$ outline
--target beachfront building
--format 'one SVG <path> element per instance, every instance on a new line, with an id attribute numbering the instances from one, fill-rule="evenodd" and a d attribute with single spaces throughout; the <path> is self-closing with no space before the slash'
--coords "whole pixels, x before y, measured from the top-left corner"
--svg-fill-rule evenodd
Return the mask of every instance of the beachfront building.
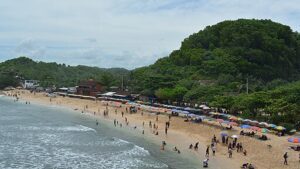
<path id="1" fill-rule="evenodd" d="M 81 81 L 77 88 L 77 93 L 78 95 L 95 96 L 100 92 L 101 92 L 103 88 L 102 84 L 101 84 L 97 82 L 92 79 L 85 81 Z"/>
<path id="2" fill-rule="evenodd" d="M 24 82 L 22 84 L 23 88 L 28 89 L 30 89 L 35 88 L 39 86 L 39 81 L 35 80 L 24 80 Z"/>

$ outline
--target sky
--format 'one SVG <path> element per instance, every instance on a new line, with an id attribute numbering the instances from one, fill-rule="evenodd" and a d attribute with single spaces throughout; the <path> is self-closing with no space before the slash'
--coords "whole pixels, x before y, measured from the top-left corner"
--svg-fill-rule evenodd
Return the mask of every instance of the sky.
<path id="1" fill-rule="evenodd" d="M 69 65 L 81 65 L 96 66 L 105 68 L 120 67 L 131 69 L 152 64 L 159 58 L 167 56 L 172 51 L 180 48 L 181 42 L 190 35 L 197 32 L 209 25 L 215 24 L 224 20 L 235 20 L 240 18 L 257 19 L 268 19 L 288 25 L 295 31 L 300 31 L 300 0 L 177 0 L 0 0 L 0 62 L 21 56 L 26 56 L 38 61 L 65 63 Z"/>

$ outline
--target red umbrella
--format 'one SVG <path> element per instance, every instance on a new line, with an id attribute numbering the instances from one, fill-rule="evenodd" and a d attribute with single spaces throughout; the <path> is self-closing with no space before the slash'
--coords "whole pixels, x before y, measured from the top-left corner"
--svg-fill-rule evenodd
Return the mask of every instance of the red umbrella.
<path id="1" fill-rule="evenodd" d="M 215 120 L 221 123 L 225 121 L 222 119 L 217 119 Z"/>
<path id="2" fill-rule="evenodd" d="M 260 128 L 255 126 L 253 126 L 249 129 L 257 131 L 261 129 Z"/>
<path id="3" fill-rule="evenodd" d="M 288 139 L 289 142 L 294 143 L 300 143 L 300 138 L 295 138 L 297 137 L 292 138 L 292 137 Z"/>

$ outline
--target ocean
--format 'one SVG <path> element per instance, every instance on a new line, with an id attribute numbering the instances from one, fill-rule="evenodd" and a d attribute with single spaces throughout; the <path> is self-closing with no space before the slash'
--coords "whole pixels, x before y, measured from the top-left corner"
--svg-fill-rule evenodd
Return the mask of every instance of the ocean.
<path id="1" fill-rule="evenodd" d="M 99 125 L 97 126 L 94 118 L 66 108 L 33 104 L 25 104 L 23 101 L 15 102 L 10 98 L 2 96 L 0 99 L 0 169 L 22 169 L 26 168 L 35 169 L 113 169 L 197 169 L 197 162 L 182 155 L 167 150 L 162 152 L 157 143 L 128 131 L 124 128 L 114 127 L 112 123 L 102 120 L 99 121 Z"/>

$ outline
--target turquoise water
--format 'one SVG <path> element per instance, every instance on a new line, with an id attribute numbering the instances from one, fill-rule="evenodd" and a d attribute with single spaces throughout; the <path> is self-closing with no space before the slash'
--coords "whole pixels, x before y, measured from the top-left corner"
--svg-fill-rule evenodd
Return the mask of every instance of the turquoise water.
<path id="1" fill-rule="evenodd" d="M 177 168 L 192 169 L 196 168 L 195 162 L 173 152 L 161 152 L 158 145 L 143 138 L 126 131 L 126 129 L 114 128 L 110 122 L 101 121 L 97 127 L 95 124 L 95 119 L 77 112 L 72 112 L 72 110 L 62 108 L 37 105 L 27 105 L 23 102 L 15 102 L 11 99 L 6 97 L 0 97 L 0 168 L 37 168 L 46 169 L 50 168 L 65 169 L 95 169 L 157 169 L 173 169 Z"/>

